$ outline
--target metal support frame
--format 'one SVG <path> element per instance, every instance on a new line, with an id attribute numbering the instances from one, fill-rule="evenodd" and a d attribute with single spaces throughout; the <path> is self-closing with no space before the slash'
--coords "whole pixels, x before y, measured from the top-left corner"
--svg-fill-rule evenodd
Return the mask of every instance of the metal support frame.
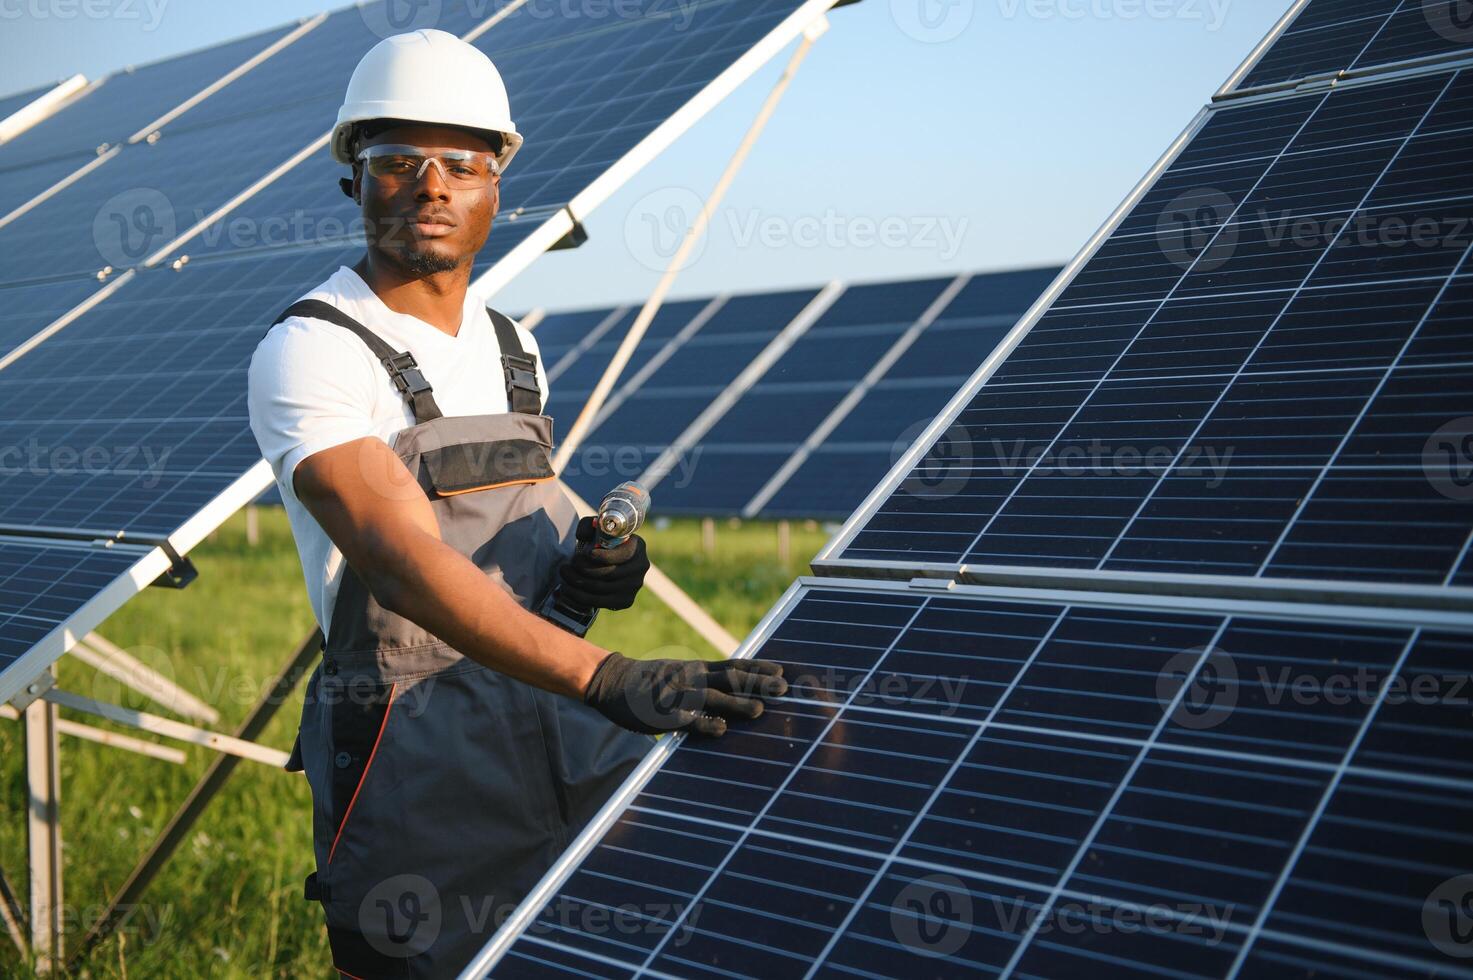
<path id="1" fill-rule="evenodd" d="M 30 945 L 37 973 L 49 973 L 63 955 L 63 908 L 61 834 L 59 808 L 61 790 L 56 706 L 38 699 L 24 710 L 26 754 L 27 814 L 30 916 Z"/>
<path id="2" fill-rule="evenodd" d="M 142 894 L 187 836 L 208 805 L 223 787 L 239 762 L 239 756 L 222 754 L 214 760 L 146 853 L 113 897 L 105 911 L 78 945 L 69 964 L 74 971 L 94 947 L 122 923 L 126 909 L 135 906 Z M 295 650 L 273 682 L 235 732 L 235 740 L 251 742 L 258 738 L 317 658 L 323 639 L 320 629 L 314 628 Z"/>
<path id="3" fill-rule="evenodd" d="M 23 959 L 29 960 L 30 952 L 26 938 L 26 916 L 4 872 L 0 868 L 0 924 L 4 925 L 7 933 Z"/>

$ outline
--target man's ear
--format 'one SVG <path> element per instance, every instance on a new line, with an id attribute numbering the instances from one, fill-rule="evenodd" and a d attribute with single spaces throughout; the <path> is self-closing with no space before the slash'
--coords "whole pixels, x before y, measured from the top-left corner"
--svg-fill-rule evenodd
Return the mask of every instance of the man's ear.
<path id="1" fill-rule="evenodd" d="M 354 165 L 352 178 L 343 178 L 339 179 L 339 185 L 344 194 L 352 199 L 361 206 L 361 173 L 358 166 Z"/>

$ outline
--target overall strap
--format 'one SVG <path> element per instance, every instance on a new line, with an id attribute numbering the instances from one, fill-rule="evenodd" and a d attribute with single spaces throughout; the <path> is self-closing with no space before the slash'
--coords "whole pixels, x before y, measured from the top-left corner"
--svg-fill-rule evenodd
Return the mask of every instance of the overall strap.
<path id="1" fill-rule="evenodd" d="M 308 317 L 327 321 L 350 330 L 366 344 L 387 370 L 396 388 L 409 401 L 416 421 L 421 423 L 441 418 L 442 414 L 433 396 L 432 387 L 419 369 L 416 361 L 411 352 L 397 352 L 383 340 L 360 323 L 331 304 L 317 300 L 302 300 L 293 304 L 276 319 L 276 324 L 292 316 Z"/>
<path id="2" fill-rule="evenodd" d="M 511 319 L 487 306 L 487 312 L 493 324 L 501 354 L 501 359 L 507 393 L 508 407 L 511 412 L 540 415 L 542 410 L 542 395 L 537 376 L 535 355 L 529 355 L 522 346 L 515 327 Z"/>

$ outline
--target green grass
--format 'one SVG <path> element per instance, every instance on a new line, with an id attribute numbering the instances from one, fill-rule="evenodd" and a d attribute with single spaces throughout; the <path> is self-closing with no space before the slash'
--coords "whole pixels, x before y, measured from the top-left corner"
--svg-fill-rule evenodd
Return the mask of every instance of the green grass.
<path id="1" fill-rule="evenodd" d="M 319 907 L 301 898 L 302 881 L 312 869 L 308 789 L 303 777 L 244 761 L 149 890 L 124 929 L 92 952 L 80 973 L 95 978 L 332 977 Z M 222 716 L 217 731 L 233 731 L 313 622 L 296 553 L 283 511 L 261 510 L 259 543 L 247 545 L 244 516 L 238 514 L 192 554 L 201 576 L 183 592 L 149 589 L 104 623 L 98 632 L 215 706 Z M 206 749 L 185 746 L 186 764 L 177 765 L 63 736 L 62 799 L 66 911 L 71 943 L 80 937 L 214 756 Z M 816 527 L 793 524 L 790 561 L 779 563 L 773 524 L 717 525 L 715 553 L 704 552 L 699 521 L 677 521 L 645 531 L 652 559 L 739 640 L 748 632 L 823 544 L 826 534 Z M 602 614 L 590 639 L 633 656 L 715 656 L 710 646 L 647 592 L 630 611 Z M 19 723 L 0 722 L 0 864 L 24 904 L 26 856 L 23 737 Z M 143 710 L 159 709 L 69 657 L 59 664 L 60 687 Z M 290 747 L 300 712 L 300 690 L 272 721 L 261 742 L 284 750 Z M 0 932 L 0 977 L 32 974 Z M 126 733 L 131 731 L 88 716 L 63 711 L 65 717 Z"/>

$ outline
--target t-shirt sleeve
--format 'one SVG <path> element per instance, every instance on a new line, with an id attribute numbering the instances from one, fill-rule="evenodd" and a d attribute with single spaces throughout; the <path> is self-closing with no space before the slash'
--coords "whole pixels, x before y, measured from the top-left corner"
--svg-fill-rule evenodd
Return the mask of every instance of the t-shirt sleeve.
<path id="1" fill-rule="evenodd" d="M 295 468 L 303 459 L 328 448 L 375 434 L 373 407 L 376 392 L 371 362 L 347 342 L 358 343 L 356 337 L 337 335 L 305 320 L 293 317 L 274 327 L 255 349 L 248 373 L 248 407 L 250 424 L 261 452 L 272 468 L 283 493 L 295 497 L 292 481 Z"/>

